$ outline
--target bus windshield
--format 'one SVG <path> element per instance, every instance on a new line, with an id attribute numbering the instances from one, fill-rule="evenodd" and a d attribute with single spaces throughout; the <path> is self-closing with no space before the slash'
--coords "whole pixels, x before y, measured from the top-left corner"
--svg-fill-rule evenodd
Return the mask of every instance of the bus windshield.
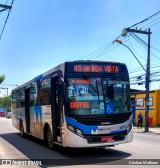
<path id="1" fill-rule="evenodd" d="M 108 114 L 121 113 L 128 112 L 130 107 L 129 86 L 129 82 L 127 81 L 115 81 L 111 78 L 92 78 L 88 79 L 78 78 L 68 78 L 67 95 L 67 107 L 68 105 L 67 111 L 72 114 L 79 115 L 91 115 L 104 114 Z"/>
<path id="2" fill-rule="evenodd" d="M 105 109 L 107 110 L 105 110 L 107 114 L 118 113 L 122 113 L 126 112 L 131 111 L 130 98 L 130 92 L 129 81 L 117 80 L 112 80 L 112 78 L 104 78 L 102 81 L 103 89 L 104 93 Z"/>

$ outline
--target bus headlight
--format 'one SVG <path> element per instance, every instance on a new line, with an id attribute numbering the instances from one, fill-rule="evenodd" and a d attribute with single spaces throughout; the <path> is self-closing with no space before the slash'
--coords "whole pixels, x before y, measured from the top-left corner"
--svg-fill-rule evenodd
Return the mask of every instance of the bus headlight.
<path id="1" fill-rule="evenodd" d="M 83 136 L 83 132 L 78 128 L 76 128 L 70 125 L 67 126 L 70 131 L 82 137 Z"/>
<path id="2" fill-rule="evenodd" d="M 79 129 L 75 129 L 75 132 L 81 136 L 83 135 L 82 131 Z"/>
<path id="3" fill-rule="evenodd" d="M 69 125 L 68 124 L 68 129 L 73 132 L 74 132 L 74 127 L 73 127 Z"/>

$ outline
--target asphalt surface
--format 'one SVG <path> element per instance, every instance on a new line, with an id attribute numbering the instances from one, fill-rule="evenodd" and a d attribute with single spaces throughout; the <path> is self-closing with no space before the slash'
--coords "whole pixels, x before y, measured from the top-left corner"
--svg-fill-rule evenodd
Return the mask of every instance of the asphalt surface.
<path id="1" fill-rule="evenodd" d="M 55 165 L 56 167 L 60 167 L 60 165 L 65 165 L 65 167 L 83 167 L 98 167 L 114 167 L 117 162 L 125 160 L 129 161 L 132 159 L 160 159 L 160 134 L 151 132 L 146 133 L 142 132 L 137 132 L 134 128 L 134 137 L 133 142 L 126 144 L 122 144 L 111 148 L 101 149 L 76 149 L 57 147 L 54 150 L 48 149 L 42 141 L 32 137 L 28 136 L 25 138 L 20 137 L 19 131 L 12 126 L 11 119 L 0 118 L 0 159 L 19 159 L 40 160 L 59 163 L 59 165 Z M 134 167 L 140 166 L 138 165 L 116 165 L 116 167 L 129 167 L 127 166 Z M 155 165 L 140 165 L 142 167 L 158 167 Z M 18 167 L 24 167 L 23 165 Z M 44 167 L 43 165 L 39 167 Z M 45 166 L 48 167 L 50 166 Z"/>

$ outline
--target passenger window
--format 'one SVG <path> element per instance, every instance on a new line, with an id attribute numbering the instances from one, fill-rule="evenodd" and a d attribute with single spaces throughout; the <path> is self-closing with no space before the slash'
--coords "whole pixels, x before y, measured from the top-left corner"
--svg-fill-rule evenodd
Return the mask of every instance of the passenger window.
<path id="1" fill-rule="evenodd" d="M 51 104 L 51 79 L 49 78 L 50 79 L 45 79 L 41 81 L 40 92 L 40 104 L 43 105 L 47 105 Z"/>

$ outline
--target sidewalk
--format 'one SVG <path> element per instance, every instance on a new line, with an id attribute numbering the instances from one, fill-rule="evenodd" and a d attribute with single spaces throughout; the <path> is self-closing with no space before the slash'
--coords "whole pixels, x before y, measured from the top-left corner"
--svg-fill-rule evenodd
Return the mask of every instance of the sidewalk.
<path id="1" fill-rule="evenodd" d="M 160 134 L 160 127 L 149 127 L 149 132 L 156 133 L 156 134 Z M 140 128 L 137 128 L 135 125 L 133 128 L 133 132 L 140 133 L 144 133 L 145 131 L 144 132 L 145 128 L 144 127 Z"/>

